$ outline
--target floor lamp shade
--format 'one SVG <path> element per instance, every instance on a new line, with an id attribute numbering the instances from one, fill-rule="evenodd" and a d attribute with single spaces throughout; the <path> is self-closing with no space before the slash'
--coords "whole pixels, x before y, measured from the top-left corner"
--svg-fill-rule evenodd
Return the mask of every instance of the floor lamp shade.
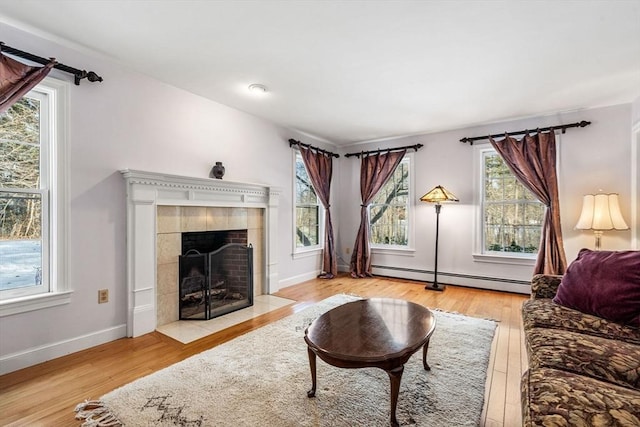
<path id="1" fill-rule="evenodd" d="M 458 202 L 459 200 L 457 197 L 443 187 L 438 185 L 419 199 L 422 201 L 431 203 L 435 203 L 436 215 L 436 231 L 435 252 L 434 275 L 433 283 L 425 286 L 425 289 L 440 291 L 444 290 L 444 286 L 438 284 L 437 278 L 438 268 L 438 250 L 439 228 L 439 217 L 441 209 L 441 202 Z"/>
<path id="2" fill-rule="evenodd" d="M 596 250 L 599 250 L 601 246 L 601 238 L 603 231 L 612 230 L 626 230 L 629 228 L 624 219 L 620 210 L 618 194 L 614 193 L 610 194 L 595 194 L 597 195 L 588 194 L 583 197 L 583 202 L 581 214 L 575 228 L 582 230 L 593 230 L 596 236 Z"/>

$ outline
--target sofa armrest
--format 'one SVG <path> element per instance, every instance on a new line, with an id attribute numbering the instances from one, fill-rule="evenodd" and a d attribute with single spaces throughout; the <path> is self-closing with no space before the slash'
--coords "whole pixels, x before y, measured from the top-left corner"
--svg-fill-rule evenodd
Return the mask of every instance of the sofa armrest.
<path id="1" fill-rule="evenodd" d="M 562 279 L 562 275 L 552 275 L 538 274 L 534 275 L 531 281 L 531 298 L 534 299 L 549 298 L 553 298 L 556 294 L 558 288 Z"/>

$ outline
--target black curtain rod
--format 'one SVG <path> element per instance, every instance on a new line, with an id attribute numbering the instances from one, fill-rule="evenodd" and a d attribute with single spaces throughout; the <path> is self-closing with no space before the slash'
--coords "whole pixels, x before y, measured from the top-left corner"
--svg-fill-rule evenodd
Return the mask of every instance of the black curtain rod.
<path id="1" fill-rule="evenodd" d="M 384 152 L 388 152 L 397 151 L 405 149 L 413 149 L 417 152 L 424 144 L 417 144 L 415 145 L 407 146 L 385 149 L 381 149 L 368 151 L 364 151 L 356 153 L 351 153 L 345 154 L 345 157 L 352 157 L 354 156 L 360 158 L 360 156 L 365 156 L 370 154 L 374 154 Z"/>
<path id="2" fill-rule="evenodd" d="M 474 141 L 500 137 L 518 135 L 522 135 L 527 134 L 531 132 L 540 132 L 554 130 L 562 130 L 562 134 L 566 133 L 566 129 L 570 128 L 579 127 L 586 127 L 592 123 L 588 121 L 581 121 L 573 123 L 564 125 L 551 126 L 543 128 L 539 128 L 530 130 L 526 130 L 514 132 L 507 132 L 499 134 L 488 135 L 475 137 L 466 137 L 459 140 L 464 143 L 470 143 L 472 146 Z"/>
<path id="3" fill-rule="evenodd" d="M 334 153 L 314 146 L 307 144 L 301 142 L 293 139 L 289 139 L 289 144 L 291 148 L 293 145 L 297 145 L 312 149 L 325 154 L 330 155 L 328 156 L 339 158 L 339 154 Z"/>
<path id="4" fill-rule="evenodd" d="M 59 63 L 57 63 L 52 67 L 74 75 L 75 79 L 74 78 L 75 85 L 79 85 L 81 80 L 85 78 L 91 82 L 102 82 L 103 78 L 94 72 L 82 70 Z M 0 42 L 0 51 L 8 53 L 15 56 L 20 57 L 46 66 L 52 60 L 56 61 L 54 57 L 49 59 L 37 56 L 27 52 L 22 51 L 4 44 L 4 42 Z"/>

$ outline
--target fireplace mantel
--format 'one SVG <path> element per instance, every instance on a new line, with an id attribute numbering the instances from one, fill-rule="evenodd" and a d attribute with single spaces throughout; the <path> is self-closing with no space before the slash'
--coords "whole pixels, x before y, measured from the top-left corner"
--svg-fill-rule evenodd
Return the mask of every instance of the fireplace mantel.
<path id="1" fill-rule="evenodd" d="M 189 206 L 245 208 L 260 208 L 265 210 L 265 291 L 269 294 L 278 290 L 277 233 L 277 213 L 280 188 L 266 185 L 234 182 L 205 178 L 190 177 L 126 169 L 120 171 L 126 181 L 127 209 L 127 293 L 128 307 L 127 332 L 129 336 L 134 337 L 154 331 L 157 325 L 156 308 L 156 216 L 157 206 Z"/>

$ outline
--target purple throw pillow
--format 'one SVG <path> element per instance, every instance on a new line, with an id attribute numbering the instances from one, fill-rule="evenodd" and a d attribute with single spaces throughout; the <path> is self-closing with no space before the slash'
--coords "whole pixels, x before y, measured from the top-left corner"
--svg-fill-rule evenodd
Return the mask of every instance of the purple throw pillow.
<path id="1" fill-rule="evenodd" d="M 612 321 L 640 328 L 640 251 L 593 251 L 586 249 L 582 249 L 575 260 L 571 263 L 562 279 L 556 295 L 553 299 L 555 303 Z"/>

